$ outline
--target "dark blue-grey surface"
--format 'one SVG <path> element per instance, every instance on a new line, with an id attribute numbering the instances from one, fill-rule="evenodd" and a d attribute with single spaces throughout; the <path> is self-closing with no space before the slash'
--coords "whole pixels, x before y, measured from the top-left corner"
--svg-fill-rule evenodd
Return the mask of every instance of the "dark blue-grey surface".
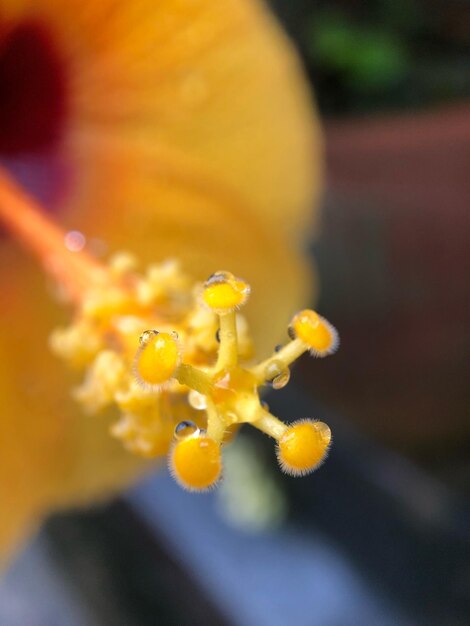
<path id="1" fill-rule="evenodd" d="M 30 543 L 18 557 L 0 581 L 0 626 L 96 626 L 96 622 L 86 609 L 83 600 L 67 582 L 58 570 L 54 559 L 50 553 L 48 545 L 43 536 L 39 535 L 34 539 Z"/>
<path id="2" fill-rule="evenodd" d="M 172 549 L 193 571 L 204 588 L 219 604 L 233 623 L 242 626 L 322 626 L 407 625 L 407 619 L 375 595 L 344 555 L 323 536 L 304 532 L 288 526 L 275 532 L 251 535 L 231 528 L 217 515 L 214 495 L 188 495 L 182 491 L 163 473 L 145 482 L 131 492 L 129 499 L 150 526 L 165 537 Z"/>
<path id="3" fill-rule="evenodd" d="M 369 624 L 385 626 L 408 625 L 407 620 L 384 601 L 377 597 L 355 568 L 333 543 L 322 535 L 308 534 L 291 526 L 286 526 L 274 532 L 251 534 L 231 528 L 217 514 L 215 494 L 197 496 L 183 493 L 164 472 L 144 482 L 129 494 L 129 500 L 170 552 L 180 561 L 229 623 L 242 626 L 273 626 L 291 624 L 299 626 L 351 626 Z M 107 622 L 96 617 L 90 609 L 87 598 L 80 594 L 72 575 L 64 576 L 63 563 L 59 566 L 49 548 L 50 544 L 43 533 L 34 539 L 13 564 L 0 584 L 0 626 L 96 626 Z M 109 589 L 103 588 L 103 593 L 109 593 Z"/>

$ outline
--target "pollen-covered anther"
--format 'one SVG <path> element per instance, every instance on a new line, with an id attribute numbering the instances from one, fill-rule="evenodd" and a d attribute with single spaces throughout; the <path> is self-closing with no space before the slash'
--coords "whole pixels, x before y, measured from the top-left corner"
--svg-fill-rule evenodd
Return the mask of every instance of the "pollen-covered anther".
<path id="1" fill-rule="evenodd" d="M 109 262 L 109 267 L 112 275 L 119 278 L 125 276 L 134 272 L 137 268 L 139 263 L 137 257 L 131 253 L 124 251 L 115 253 L 110 259 Z"/>
<path id="2" fill-rule="evenodd" d="M 292 423 L 278 440 L 277 449 L 277 457 L 282 470 L 287 473 L 294 476 L 300 476 L 308 474 L 318 468 L 326 458 L 331 441 L 331 430 L 325 423 L 317 421 L 305 419 Z"/>
<path id="3" fill-rule="evenodd" d="M 166 454 L 172 438 L 172 432 L 171 425 L 156 419 L 149 419 L 150 415 L 123 414 L 118 422 L 112 425 L 110 430 L 110 434 L 121 441 L 126 448 L 133 453 L 146 458 L 153 458 Z"/>
<path id="4" fill-rule="evenodd" d="M 312 310 L 305 310 L 296 314 L 292 320 L 289 329 L 291 335 L 305 343 L 309 347 L 310 351 L 313 356 L 322 357 L 329 355 L 335 352 L 339 345 L 339 338 L 336 329 L 328 321 Z"/>
<path id="5" fill-rule="evenodd" d="M 49 345 L 52 351 L 58 356 L 65 360 L 73 367 L 78 368 L 82 368 L 92 363 L 97 354 L 104 348 L 104 343 L 102 335 L 96 327 L 87 320 L 81 320 L 76 323 L 66 328 L 58 328 L 53 331 L 49 339 Z"/>
<path id="6" fill-rule="evenodd" d="M 125 362 L 120 355 L 110 350 L 103 350 L 97 356 L 90 367 L 87 371 L 85 378 L 81 385 L 75 389 L 73 394 L 76 400 L 82 404 L 86 411 L 93 414 L 97 413 L 114 402 L 116 394 L 127 383 L 128 373 Z"/>
<path id="7" fill-rule="evenodd" d="M 145 388 L 152 389 L 157 389 L 172 379 L 181 361 L 181 351 L 178 339 L 177 334 L 173 332 L 161 332 L 150 330 L 143 333 L 140 338 L 140 346 L 135 358 L 134 369 L 137 381 Z"/>
<path id="8" fill-rule="evenodd" d="M 169 459 L 169 465 L 170 471 L 177 482 L 184 488 L 190 491 L 205 491 L 215 486 L 221 477 L 222 471 L 222 463 L 221 446 L 216 440 L 208 436 L 202 431 L 196 430 L 193 434 L 176 441 L 170 452 Z"/>
<path id="9" fill-rule="evenodd" d="M 232 274 L 228 272 L 216 272 L 210 276 L 204 285 L 202 295 L 203 302 L 215 312 L 220 315 L 232 312 L 245 304 L 250 294 L 250 287 L 242 278 L 237 278 Z"/>

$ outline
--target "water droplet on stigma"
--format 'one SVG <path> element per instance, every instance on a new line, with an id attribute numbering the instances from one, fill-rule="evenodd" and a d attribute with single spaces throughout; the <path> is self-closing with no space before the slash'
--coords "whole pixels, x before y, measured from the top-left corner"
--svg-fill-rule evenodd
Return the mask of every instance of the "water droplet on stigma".
<path id="1" fill-rule="evenodd" d="M 272 360 L 266 367 L 265 372 L 265 376 L 266 380 L 270 382 L 273 388 L 277 390 L 282 388 L 287 385 L 290 379 L 290 372 L 289 368 L 285 366 L 282 362 L 277 360 Z"/>
<path id="2" fill-rule="evenodd" d="M 139 340 L 140 345 L 143 346 L 148 344 L 150 340 L 158 334 L 158 331 L 154 330 L 146 330 L 140 335 Z"/>
<path id="3" fill-rule="evenodd" d="M 179 440 L 183 440 L 190 436 L 199 434 L 199 429 L 195 423 L 189 420 L 185 420 L 178 423 L 175 428 L 174 432 L 175 438 Z"/>
<path id="4" fill-rule="evenodd" d="M 290 379 L 290 372 L 289 368 L 285 368 L 281 373 L 279 376 L 275 377 L 272 381 L 272 387 L 277 390 L 281 389 L 287 385 Z"/>

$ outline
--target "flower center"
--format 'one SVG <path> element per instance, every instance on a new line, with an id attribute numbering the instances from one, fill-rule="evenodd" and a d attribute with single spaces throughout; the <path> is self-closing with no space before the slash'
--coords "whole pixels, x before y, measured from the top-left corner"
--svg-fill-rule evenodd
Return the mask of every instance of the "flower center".
<path id="1" fill-rule="evenodd" d="M 58 141 L 64 122 L 66 110 L 66 86 L 64 66 L 50 33 L 39 22 L 30 20 L 19 23 L 11 27 L 4 25 L 0 27 L 0 156 L 10 156 L 41 151 L 51 147 Z"/>
<path id="2" fill-rule="evenodd" d="M 117 255 L 105 266 L 83 251 L 72 252 L 64 247 L 64 232 L 39 211 L 39 207 L 0 169 L 0 216 L 12 233 L 35 254 L 47 270 L 68 293 L 76 307 L 72 324 L 67 328 L 57 329 L 50 338 L 50 347 L 72 366 L 83 370 L 84 380 L 73 396 L 91 413 L 115 406 L 122 414 L 110 431 L 130 451 L 151 458 L 169 453 L 169 467 L 178 482 L 188 490 L 201 491 L 215 486 L 222 474 L 222 449 L 242 424 L 248 423 L 270 436 L 277 442 L 276 450 L 281 469 L 293 475 L 303 475 L 316 469 L 326 457 L 332 434 L 326 424 L 310 419 L 299 420 L 288 426 L 268 411 L 269 407 L 260 400 L 259 389 L 268 384 L 279 390 L 289 382 L 289 366 L 308 350 L 318 357 L 330 355 L 338 346 L 337 334 L 332 325 L 311 309 L 294 315 L 289 330 L 290 341 L 274 350 L 270 357 L 256 364 L 246 363 L 251 356 L 251 342 L 247 333 L 247 323 L 234 309 L 245 302 L 234 301 L 233 293 L 241 292 L 246 300 L 251 290 L 247 282 L 227 272 L 216 272 L 202 285 L 194 285 L 174 261 L 150 266 L 144 274 L 137 271 L 138 260 L 125 252 Z"/>
<path id="3" fill-rule="evenodd" d="M 53 37 L 47 28 L 40 21 L 26 20 L 18 23 L 0 22 L 0 165 L 10 172 L 16 181 L 46 208 L 48 213 L 56 213 L 69 187 L 71 176 L 70 166 L 57 148 L 65 126 L 67 108 L 66 69 Z M 6 233 L 0 228 L 0 242 Z"/>

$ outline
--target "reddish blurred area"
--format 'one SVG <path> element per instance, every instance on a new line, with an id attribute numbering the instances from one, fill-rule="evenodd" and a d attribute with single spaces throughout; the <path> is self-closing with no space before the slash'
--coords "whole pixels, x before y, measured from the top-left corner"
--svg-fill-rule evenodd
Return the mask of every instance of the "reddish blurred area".
<path id="1" fill-rule="evenodd" d="M 66 75 L 60 55 L 48 30 L 39 21 L 27 20 L 15 26 L 2 23 L 0 27 L 0 83 L 1 87 L 0 108 L 0 153 L 3 157 L 27 153 L 37 153 L 54 145 L 59 138 L 66 117 Z"/>
<path id="2" fill-rule="evenodd" d="M 304 382 L 310 386 L 316 397 L 339 409 L 363 428 L 386 442 L 431 459 L 437 448 L 441 458 L 458 447 L 463 448 L 470 441 L 469 399 L 470 313 L 469 258 L 470 236 L 470 105 L 465 104 L 437 111 L 326 123 L 328 191 L 322 231 L 316 249 L 322 283 L 320 310 L 340 329 L 341 348 L 335 358 L 321 363 L 305 359 L 303 363 Z"/>

